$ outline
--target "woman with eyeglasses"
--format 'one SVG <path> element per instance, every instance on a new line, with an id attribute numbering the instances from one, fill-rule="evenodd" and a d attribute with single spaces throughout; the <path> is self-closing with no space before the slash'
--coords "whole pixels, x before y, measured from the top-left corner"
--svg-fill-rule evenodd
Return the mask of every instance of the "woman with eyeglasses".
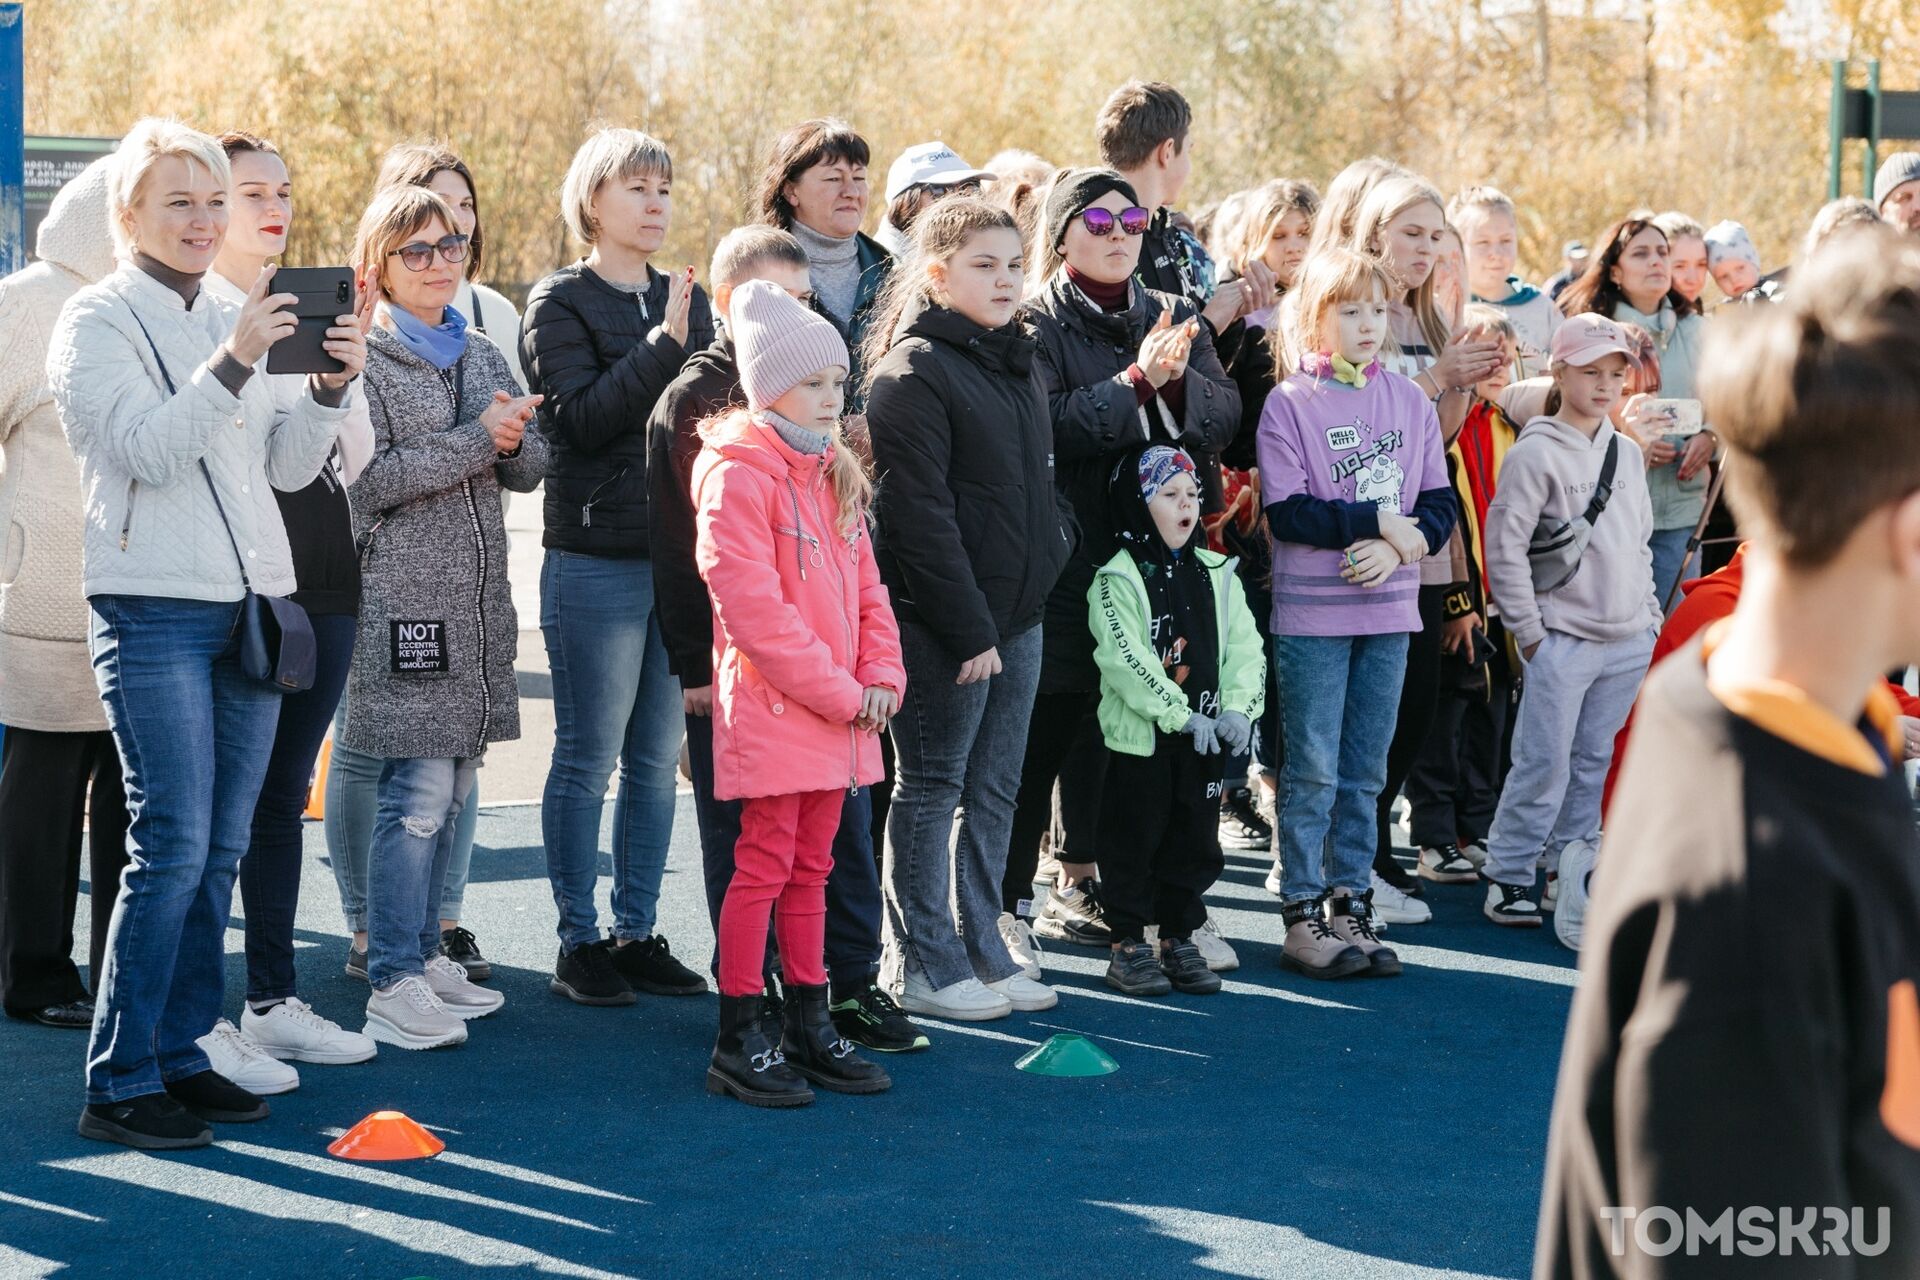
<path id="1" fill-rule="evenodd" d="M 509 589 L 501 490 L 531 491 L 545 474 L 545 437 L 526 428 L 541 397 L 522 395 L 501 352 L 452 306 L 470 244 L 447 201 L 423 188 L 402 185 L 380 191 L 360 221 L 353 257 L 363 290 L 376 298 L 374 327 L 369 334 L 366 387 L 375 440 L 372 458 L 350 489 L 361 565 L 361 608 L 341 745 L 382 761 L 367 877 L 367 1036 L 405 1049 L 428 1049 L 465 1041 L 467 1020 L 497 1011 L 505 997 L 473 983 L 462 965 L 443 953 L 440 901 L 458 818 L 488 744 L 519 737 L 515 659 L 518 623 Z"/>
<path id="2" fill-rule="evenodd" d="M 897 258 L 905 256 L 912 246 L 914 226 L 923 211 L 952 195 L 980 195 L 983 183 L 993 181 L 992 171 L 971 167 L 943 142 L 935 141 L 908 147 L 889 168 L 885 196 L 888 205 L 874 239 Z"/>
<path id="3" fill-rule="evenodd" d="M 1139 286 L 1133 279 L 1151 212 L 1142 207 L 1131 185 L 1111 169 L 1075 168 L 1059 173 L 1046 201 L 1035 245 L 1037 290 L 1029 296 L 1028 319 L 1038 346 L 1036 365 L 1051 411 L 1057 479 L 1081 526 L 1082 538 L 1049 599 L 1043 623 L 1044 655 L 1002 891 L 1003 909 L 1021 919 L 1023 903 L 1032 899 L 1040 838 L 1051 822 L 1053 787 L 1058 778 L 1064 839 L 1053 850 L 1061 872 L 1034 915 L 1033 932 L 1045 938 L 1106 949 L 1112 941 L 1099 901 L 1093 840 L 1107 753 L 1096 719 L 1099 682 L 1086 602 L 1095 570 L 1117 550 L 1108 507 L 1109 471 L 1130 448 L 1147 443 L 1172 443 L 1202 457 L 1223 448 L 1240 419 L 1239 393 L 1215 354 L 1209 332 L 1189 302 Z"/>
<path id="4" fill-rule="evenodd" d="M 518 356 L 522 316 L 506 297 L 480 281 L 486 242 L 474 177 L 463 159 L 442 142 L 397 144 L 384 157 L 374 190 L 403 185 L 425 188 L 442 197 L 455 214 L 454 232 L 469 239 L 452 305 L 465 320 L 470 331 L 486 335 L 506 361 L 518 388 L 528 384 Z M 325 809 L 329 853 L 351 939 L 344 967 L 348 976 L 366 980 L 366 868 L 381 761 L 339 747 L 341 719 L 335 724 L 335 747 L 328 770 Z M 478 780 L 468 804 L 461 810 L 441 902 L 442 949 L 476 981 L 488 981 L 492 969 L 472 932 L 460 924 L 470 868 L 479 799 Z"/>

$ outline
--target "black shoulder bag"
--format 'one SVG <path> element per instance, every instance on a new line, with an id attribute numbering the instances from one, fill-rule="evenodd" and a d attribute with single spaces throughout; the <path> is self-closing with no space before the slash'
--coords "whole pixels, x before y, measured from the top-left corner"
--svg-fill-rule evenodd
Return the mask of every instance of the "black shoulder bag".
<path id="1" fill-rule="evenodd" d="M 288 598 L 258 595 L 251 588 L 244 561 L 207 464 L 203 457 L 198 464 L 208 486 L 238 562 L 244 591 L 239 621 L 239 656 L 244 674 L 286 693 L 310 690 L 316 678 L 317 643 L 306 611 Z M 133 313 L 152 350 L 170 398 L 178 391 L 145 324 Z"/>

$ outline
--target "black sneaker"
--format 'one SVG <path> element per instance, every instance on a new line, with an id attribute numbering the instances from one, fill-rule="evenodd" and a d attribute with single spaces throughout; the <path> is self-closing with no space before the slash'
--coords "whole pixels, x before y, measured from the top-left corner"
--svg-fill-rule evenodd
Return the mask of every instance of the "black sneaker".
<path id="1" fill-rule="evenodd" d="M 1273 828 L 1258 811 L 1252 789 L 1244 786 L 1229 791 L 1222 801 L 1218 825 L 1219 842 L 1224 849 L 1267 850 L 1272 847 Z"/>
<path id="2" fill-rule="evenodd" d="M 1487 918 L 1497 924 L 1510 927 L 1539 928 L 1543 922 L 1541 910 L 1526 888 L 1489 881 L 1483 911 Z"/>
<path id="3" fill-rule="evenodd" d="M 558 951 L 554 974 L 549 983 L 550 991 L 580 1004 L 591 1006 L 622 1006 L 635 1004 L 637 996 L 615 967 L 608 953 L 610 943 L 597 941 Z"/>
<path id="4" fill-rule="evenodd" d="M 709 988 L 705 977 L 689 969 L 672 956 L 667 940 L 662 935 L 656 934 L 645 939 L 632 941 L 623 946 L 608 944 L 615 969 L 631 988 L 657 995 L 680 996 L 706 994 Z"/>
<path id="5" fill-rule="evenodd" d="M 1451 842 L 1437 846 L 1421 848 L 1417 872 L 1421 878 L 1438 883 L 1472 883 L 1480 877 L 1474 863 Z"/>
<path id="6" fill-rule="evenodd" d="M 1109 947 L 1114 940 L 1100 901 L 1098 882 L 1088 877 L 1063 891 L 1057 886 L 1050 888 L 1040 912 L 1032 924 L 1033 931 L 1041 937 L 1092 947 Z"/>
<path id="7" fill-rule="evenodd" d="M 880 1052 L 911 1052 L 930 1048 L 930 1040 L 921 1028 L 909 1020 L 892 997 L 870 979 L 865 989 L 851 998 L 836 1001 L 829 1007 L 833 1022 L 840 1035 L 863 1047 Z"/>
<path id="8" fill-rule="evenodd" d="M 443 953 L 464 968 L 470 981 L 485 981 L 491 977 L 491 964 L 482 954 L 473 933 L 462 926 L 442 931 L 441 940 Z"/>
<path id="9" fill-rule="evenodd" d="M 192 1113 L 165 1092 L 143 1095 L 114 1103 L 85 1105 L 76 1128 L 80 1136 L 144 1150 L 182 1149 L 210 1145 L 214 1135 L 207 1122 Z"/>
<path id="10" fill-rule="evenodd" d="M 368 982 L 368 953 L 365 948 L 357 947 L 349 938 L 349 947 L 344 969 L 346 976 Z"/>
<path id="11" fill-rule="evenodd" d="M 1124 994 L 1135 996 L 1161 996 L 1171 993 L 1173 986 L 1168 977 L 1162 970 L 1153 947 L 1137 939 L 1129 939 L 1111 951 L 1111 959 L 1105 974 L 1106 984 Z"/>
<path id="12" fill-rule="evenodd" d="M 1162 971 L 1174 989 L 1190 994 L 1211 994 L 1221 991 L 1222 982 L 1218 975 L 1209 969 L 1204 958 L 1190 937 L 1163 938 L 1159 962 Z"/>
<path id="13" fill-rule="evenodd" d="M 94 1004 L 91 997 L 84 997 L 76 1000 L 40 1007 L 19 1016 L 29 1021 L 53 1028 L 86 1030 L 91 1028 L 94 1015 Z"/>
<path id="14" fill-rule="evenodd" d="M 215 1071 L 209 1069 L 165 1085 L 167 1094 L 187 1110 L 202 1119 L 210 1122 L 239 1123 L 266 1119 L 270 1113 L 270 1107 L 264 1099 L 237 1085 Z"/>

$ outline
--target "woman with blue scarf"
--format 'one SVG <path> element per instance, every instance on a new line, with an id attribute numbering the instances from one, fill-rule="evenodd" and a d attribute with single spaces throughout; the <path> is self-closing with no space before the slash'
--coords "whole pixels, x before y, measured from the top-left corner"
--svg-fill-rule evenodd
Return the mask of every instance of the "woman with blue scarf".
<path id="1" fill-rule="evenodd" d="M 362 219 L 354 249 L 363 288 L 380 299 L 368 341 L 366 388 L 375 441 L 373 457 L 350 489 L 362 575 L 362 601 L 342 744 L 383 762 L 368 873 L 367 1036 L 398 1047 L 419 1050 L 464 1042 L 467 1020 L 497 1011 L 505 998 L 470 981 L 464 968 L 442 952 L 439 901 L 458 818 L 488 743 L 519 737 L 514 661 L 518 626 L 509 591 L 501 491 L 532 491 L 547 467 L 544 438 L 525 429 L 541 397 L 522 395 L 502 353 L 451 304 L 469 247 L 449 206 L 430 190 L 405 185 L 380 192 Z"/>

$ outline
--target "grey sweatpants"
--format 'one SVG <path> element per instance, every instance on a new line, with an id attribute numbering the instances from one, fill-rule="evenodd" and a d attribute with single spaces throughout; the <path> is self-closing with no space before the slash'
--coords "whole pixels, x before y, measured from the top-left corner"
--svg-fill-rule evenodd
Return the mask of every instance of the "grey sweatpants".
<path id="1" fill-rule="evenodd" d="M 1484 876 L 1499 883 L 1530 887 L 1534 883 L 1536 862 L 1544 851 L 1554 867 L 1562 849 L 1574 840 L 1598 841 L 1602 791 L 1611 760 L 1615 737 L 1628 715 L 1650 660 L 1656 633 L 1651 627 L 1645 634 L 1614 642 L 1592 641 L 1550 631 L 1527 666 L 1511 753 L 1512 763 L 1488 840 Z"/>

